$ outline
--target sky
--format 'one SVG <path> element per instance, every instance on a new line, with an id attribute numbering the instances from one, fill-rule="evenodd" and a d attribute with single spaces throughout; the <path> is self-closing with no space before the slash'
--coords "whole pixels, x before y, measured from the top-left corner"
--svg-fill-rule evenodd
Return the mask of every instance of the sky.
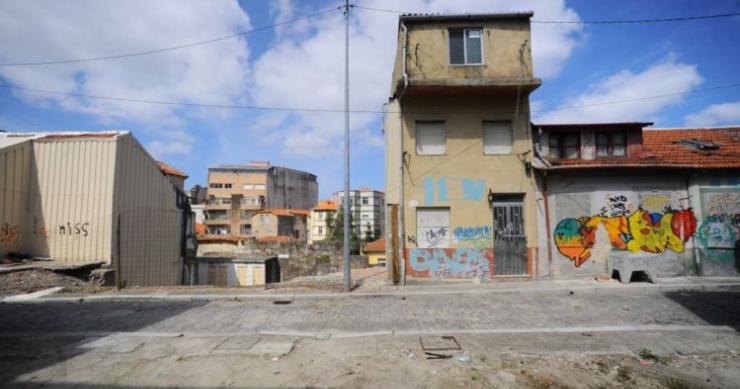
<path id="1" fill-rule="evenodd" d="M 103 96 L 139 100 L 184 102 L 196 104 L 342 110 L 344 106 L 344 15 L 335 8 L 344 2 L 333 0 L 242 0 L 185 1 L 9 0 L 0 2 L 0 64 L 38 62 L 114 56 L 201 42 L 251 30 L 258 31 L 212 42 L 139 56 L 49 65 L 0 66 L 0 129 L 24 132 L 35 131 L 130 130 L 153 156 L 189 173 L 186 185 L 205 184 L 208 166 L 266 160 L 274 164 L 308 171 L 318 175 L 320 198 L 327 198 L 343 186 L 344 113 L 214 108 L 142 103 L 76 96 Z M 665 23 L 625 24 L 532 24 L 532 45 L 535 74 L 544 84 L 530 96 L 534 123 L 628 121 L 653 121 L 656 127 L 702 127 L 740 124 L 740 17 Z M 649 19 L 740 12 L 738 1 L 625 0 L 588 1 L 536 0 L 353 0 L 358 6 L 412 12 L 503 12 L 532 10 L 537 21 L 571 21 Z M 380 111 L 388 98 L 397 33 L 398 13 L 352 8 L 350 15 L 350 109 Z M 351 118 L 351 186 L 383 189 L 384 153 L 380 113 L 352 113 Z M 62 94 L 39 93 L 27 89 L 54 91 Z"/>

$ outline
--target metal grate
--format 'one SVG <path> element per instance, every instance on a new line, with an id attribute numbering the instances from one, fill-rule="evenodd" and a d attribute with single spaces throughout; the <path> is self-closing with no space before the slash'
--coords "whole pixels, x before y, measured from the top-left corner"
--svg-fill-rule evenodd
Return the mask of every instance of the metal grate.
<path id="1" fill-rule="evenodd" d="M 526 241 L 526 237 L 524 229 L 523 208 L 521 200 L 506 199 L 505 201 L 498 202 L 494 201 L 493 208 L 494 240 L 494 253 L 495 275 L 527 275 Z"/>

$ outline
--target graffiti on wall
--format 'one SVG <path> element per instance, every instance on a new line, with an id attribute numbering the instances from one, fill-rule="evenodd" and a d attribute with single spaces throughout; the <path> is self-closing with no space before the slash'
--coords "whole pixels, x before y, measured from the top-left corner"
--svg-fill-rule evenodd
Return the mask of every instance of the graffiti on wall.
<path id="1" fill-rule="evenodd" d="M 480 277 L 487 278 L 493 274 L 493 249 L 487 249 L 464 248 L 450 249 L 433 249 L 415 248 L 408 251 L 407 260 L 407 269 L 409 269 L 409 275 L 419 277 L 462 278 Z"/>
<path id="2" fill-rule="evenodd" d="M 440 246 L 444 247 L 449 245 L 449 227 L 431 227 L 429 228 L 419 228 L 419 232 L 421 241 L 421 247 L 436 247 Z"/>
<path id="3" fill-rule="evenodd" d="M 431 205 L 437 202 L 460 201 L 481 201 L 484 197 L 485 187 L 485 180 L 481 179 L 474 179 L 462 177 L 440 177 L 436 179 L 428 176 L 424 178 L 424 199 L 425 205 Z"/>
<path id="4" fill-rule="evenodd" d="M 457 241 L 465 241 L 483 239 L 490 239 L 492 235 L 492 226 L 461 226 L 455 228 L 453 232 L 454 239 Z"/>
<path id="5" fill-rule="evenodd" d="M 89 230 L 90 222 L 78 222 L 74 223 L 68 222 L 66 223 L 58 224 L 58 234 L 64 236 L 73 236 L 78 235 L 83 237 L 87 237 L 89 233 L 88 228 Z"/>
<path id="6" fill-rule="evenodd" d="M 591 257 L 593 247 L 596 241 L 596 231 L 602 226 L 607 233 L 612 249 L 634 252 L 661 253 L 669 250 L 679 253 L 683 252 L 685 248 L 684 244 L 696 231 L 696 219 L 691 209 L 678 210 L 666 207 L 662 213 L 650 212 L 640 207 L 631 213 L 626 205 L 627 199 L 623 196 L 609 197 L 607 205 L 601 209 L 601 213 L 595 216 L 565 219 L 559 222 L 554 231 L 555 244 L 559 252 L 574 261 L 576 267 L 580 266 Z"/>
<path id="7" fill-rule="evenodd" d="M 704 203 L 703 208 L 705 217 L 700 226 L 697 234 L 700 248 L 707 259 L 720 262 L 727 262 L 735 260 L 735 246 L 740 237 L 740 192 L 709 192 L 703 194 Z"/>
<path id="8" fill-rule="evenodd" d="M 17 234 L 17 227 L 6 222 L 0 225 L 0 248 L 7 250 L 12 250 L 16 249 L 18 245 Z"/>

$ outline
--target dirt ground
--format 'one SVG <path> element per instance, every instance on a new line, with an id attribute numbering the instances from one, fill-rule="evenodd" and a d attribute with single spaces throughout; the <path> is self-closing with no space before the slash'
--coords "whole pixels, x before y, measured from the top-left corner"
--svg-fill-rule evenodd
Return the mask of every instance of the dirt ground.
<path id="1" fill-rule="evenodd" d="M 64 287 L 65 291 L 76 292 L 89 292 L 95 288 L 91 283 L 72 276 L 52 271 L 39 269 L 32 270 L 23 270 L 4 273 L 0 274 L 0 295 L 10 295 L 26 293 L 31 293 L 36 291 L 58 286 Z"/>

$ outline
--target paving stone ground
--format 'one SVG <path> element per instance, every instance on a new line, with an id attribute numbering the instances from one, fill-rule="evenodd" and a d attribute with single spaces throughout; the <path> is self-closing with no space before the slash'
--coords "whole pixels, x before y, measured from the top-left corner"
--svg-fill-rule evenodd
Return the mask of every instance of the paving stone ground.
<path id="1" fill-rule="evenodd" d="M 495 385 L 522 387 L 590 387 L 737 387 L 740 380 L 740 292 L 662 292 L 657 290 L 627 289 L 604 293 L 589 292 L 434 294 L 401 296 L 395 295 L 358 298 L 295 299 L 289 304 L 275 304 L 270 300 L 174 302 L 45 302 L 0 304 L 0 382 L 2 387 L 90 388 L 102 386 L 120 388 L 148 386 L 171 387 L 484 387 Z M 450 353 L 452 359 L 426 360 L 418 338 L 453 334 L 463 348 Z M 660 363 L 641 364 L 639 354 L 644 349 L 657 356 Z M 457 361 L 462 354 L 470 358 L 470 364 Z"/>

